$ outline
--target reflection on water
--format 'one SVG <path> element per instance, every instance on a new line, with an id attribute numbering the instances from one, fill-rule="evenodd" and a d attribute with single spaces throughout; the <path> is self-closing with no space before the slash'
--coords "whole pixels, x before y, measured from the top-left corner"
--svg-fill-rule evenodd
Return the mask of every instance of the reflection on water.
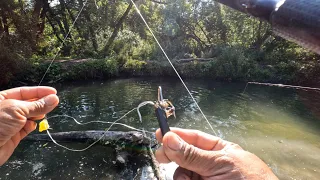
<path id="1" fill-rule="evenodd" d="M 197 81 L 187 81 L 188 86 L 209 120 L 220 136 L 227 140 L 239 143 L 243 148 L 256 154 L 264 160 L 274 171 L 280 179 L 318 179 L 320 175 L 320 112 L 320 94 L 281 88 L 250 85 L 243 95 L 245 84 L 241 83 L 221 83 L 210 81 Z M 212 133 L 205 121 L 179 81 L 175 79 L 123 79 L 105 82 L 93 82 L 82 84 L 64 85 L 58 88 L 61 103 L 57 109 L 49 115 L 66 114 L 74 117 L 83 122 L 95 120 L 100 121 L 112 121 L 138 105 L 142 101 L 157 99 L 157 86 L 162 85 L 164 92 L 164 96 L 172 101 L 176 107 L 177 119 L 170 119 L 170 126 L 196 129 Z M 52 144 L 23 142 L 17 149 L 14 155 L 6 165 L 0 168 L 0 179 L 19 179 L 27 177 L 33 179 L 41 178 L 52 179 L 59 177 L 63 179 L 132 179 L 138 171 L 144 164 L 136 159 L 124 167 L 117 167 L 112 163 L 116 156 L 114 150 L 104 146 L 96 146 L 85 152 L 68 152 Z M 158 126 L 152 107 L 144 107 L 141 111 L 143 115 L 143 124 L 140 123 L 136 114 L 131 114 L 121 122 L 136 127 L 141 127 L 153 132 Z M 51 119 L 50 123 L 53 128 L 53 132 L 77 130 L 104 130 L 108 125 L 92 124 L 84 126 L 77 125 L 69 119 L 60 117 Z M 84 146 L 84 144 L 65 144 L 75 148 Z M 112 130 L 128 130 L 123 127 L 116 126 Z"/>

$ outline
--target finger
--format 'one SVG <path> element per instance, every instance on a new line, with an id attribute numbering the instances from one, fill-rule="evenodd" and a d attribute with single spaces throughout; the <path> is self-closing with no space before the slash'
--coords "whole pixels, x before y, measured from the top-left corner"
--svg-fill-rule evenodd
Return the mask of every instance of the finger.
<path id="1" fill-rule="evenodd" d="M 201 180 L 200 176 L 197 174 L 191 171 L 181 167 L 178 167 L 175 171 L 174 176 L 173 174 L 173 179 L 176 180 Z"/>
<path id="2" fill-rule="evenodd" d="M 171 162 L 167 156 L 166 155 L 164 151 L 163 146 L 162 146 L 156 150 L 155 155 L 156 158 L 159 163 L 169 163 Z"/>
<path id="3" fill-rule="evenodd" d="M 7 141 L 4 145 L 0 147 L 0 166 L 2 166 L 9 158 L 13 153 L 14 150 L 16 146 L 15 145 L 13 141 L 12 140 L 8 140 L 10 141 Z"/>
<path id="4" fill-rule="evenodd" d="M 25 87 L 15 88 L 3 91 L 0 92 L 0 100 L 9 99 L 23 100 L 27 100 L 37 98 L 41 98 L 48 95 L 52 94 L 56 94 L 57 92 L 54 88 L 50 87 L 42 86 L 39 86 L 35 87 Z"/>
<path id="5" fill-rule="evenodd" d="M 168 158 L 170 160 L 175 162 L 180 166 L 184 168 L 188 169 L 201 175 L 205 176 L 207 172 L 210 172 L 215 165 L 216 167 L 216 162 L 215 160 L 223 156 L 223 151 L 209 151 L 200 149 L 194 146 L 187 143 L 183 140 L 176 134 L 172 132 L 167 132 L 163 139 L 163 146 L 165 154 Z"/>
<path id="6" fill-rule="evenodd" d="M 30 102 L 25 102 L 25 104 L 28 110 L 26 116 L 28 118 L 40 116 L 44 114 L 46 114 L 53 110 L 58 104 L 59 103 L 59 99 L 56 95 L 52 94 L 36 101 Z"/>
<path id="7" fill-rule="evenodd" d="M 178 167 L 175 172 L 173 176 L 173 179 L 176 180 L 191 180 L 191 178 L 192 172 L 184 168 Z"/>
<path id="8" fill-rule="evenodd" d="M 44 119 L 45 118 L 45 114 L 42 114 L 42 115 L 34 117 L 31 117 L 27 119 L 30 120 L 34 120 L 32 121 Z"/>
<path id="9" fill-rule="evenodd" d="M 36 122 L 28 120 L 23 128 L 20 132 L 20 135 L 21 139 L 25 138 L 28 134 L 35 130 L 36 130 L 37 124 Z"/>
<path id="10" fill-rule="evenodd" d="M 185 141 L 189 144 L 193 145 L 201 149 L 206 150 L 213 150 L 218 151 L 216 150 L 221 150 L 230 142 L 226 141 L 225 141 L 220 138 L 197 130 L 193 130 L 176 128 L 170 128 L 171 132 L 173 132 L 177 134 L 179 136 Z M 159 128 L 156 132 L 156 138 L 161 144 L 163 138 L 160 130 Z"/>
<path id="11" fill-rule="evenodd" d="M 159 143 L 162 143 L 163 136 L 160 128 L 158 130 L 157 128 L 155 135 L 156 133 L 156 138 Z M 172 132 L 171 128 L 170 129 Z"/>
<path id="12" fill-rule="evenodd" d="M 11 141 L 13 142 L 14 146 L 15 149 L 19 144 L 21 140 L 21 138 L 20 133 L 16 133 L 15 135 L 11 137 Z"/>

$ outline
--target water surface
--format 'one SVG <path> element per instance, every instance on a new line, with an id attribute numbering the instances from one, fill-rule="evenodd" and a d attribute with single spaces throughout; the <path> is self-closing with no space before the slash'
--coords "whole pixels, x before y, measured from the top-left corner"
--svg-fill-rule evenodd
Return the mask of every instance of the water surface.
<path id="1" fill-rule="evenodd" d="M 282 88 L 250 85 L 243 94 L 245 83 L 223 83 L 205 80 L 188 80 L 187 85 L 215 130 L 217 135 L 225 139 L 239 144 L 245 149 L 256 154 L 268 164 L 280 179 L 320 179 L 320 93 L 308 92 Z M 196 129 L 213 134 L 211 130 L 182 85 L 177 79 L 157 79 L 122 79 L 103 82 L 90 82 L 78 84 L 66 84 L 57 86 L 61 103 L 58 108 L 48 115 L 65 114 L 72 116 L 83 122 L 95 120 L 104 121 L 113 121 L 133 108 L 143 101 L 156 100 L 157 96 L 157 86 L 162 85 L 164 92 L 164 96 L 173 102 L 176 107 L 176 119 L 171 118 L 169 122 L 170 126 L 185 128 Z M 139 158 L 134 159 L 124 167 L 118 167 L 114 164 L 116 153 L 111 147 L 98 145 L 84 152 L 70 152 L 60 148 L 51 143 L 39 142 L 23 142 L 18 146 L 17 150 L 8 163 L 1 167 L 0 179 L 55 179 L 59 178 L 64 179 L 134 179 L 146 162 L 140 162 Z M 143 117 L 143 123 L 139 122 L 138 117 L 134 112 L 120 122 L 139 128 L 144 128 L 150 131 L 155 131 L 158 126 L 152 107 L 144 107 L 142 111 Z M 70 119 L 61 117 L 49 120 L 54 132 L 77 130 L 104 130 L 108 125 L 94 124 L 83 126 L 77 125 Z M 86 144 L 69 143 L 65 145 L 75 148 L 81 148 Z M 129 131 L 125 127 L 116 126 L 111 130 L 118 130 Z"/>

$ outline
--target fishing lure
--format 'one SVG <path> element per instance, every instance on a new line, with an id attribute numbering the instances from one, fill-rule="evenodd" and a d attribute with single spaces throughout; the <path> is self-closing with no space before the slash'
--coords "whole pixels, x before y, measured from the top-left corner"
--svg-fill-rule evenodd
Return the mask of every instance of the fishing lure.
<path id="1" fill-rule="evenodd" d="M 48 120 L 47 119 L 43 119 L 39 124 L 39 132 L 42 132 L 47 130 L 51 128 L 50 127 L 48 123 Z"/>
<path id="2" fill-rule="evenodd" d="M 157 117 L 161 132 L 163 136 L 168 132 L 170 131 L 169 124 L 168 126 L 167 118 L 168 118 L 173 115 L 175 118 L 175 108 L 171 102 L 167 99 L 164 99 L 163 97 L 162 90 L 161 86 L 159 86 L 158 91 L 158 99 L 155 104 L 155 113 Z"/>

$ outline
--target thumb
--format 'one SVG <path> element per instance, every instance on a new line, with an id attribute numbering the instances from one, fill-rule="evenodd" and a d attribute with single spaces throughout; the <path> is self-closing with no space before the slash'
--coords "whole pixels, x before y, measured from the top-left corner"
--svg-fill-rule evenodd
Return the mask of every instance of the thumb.
<path id="1" fill-rule="evenodd" d="M 169 133 L 166 133 L 163 139 L 163 145 L 164 151 L 167 157 L 172 161 L 176 162 L 179 166 L 199 174 L 205 176 L 209 169 L 212 169 L 215 164 L 215 160 L 219 157 L 223 156 L 221 152 L 219 151 L 208 151 L 200 149 L 194 146 L 187 143 L 183 140 L 176 134 L 172 132 L 167 132 Z"/>
<path id="2" fill-rule="evenodd" d="M 28 110 L 26 116 L 27 118 L 39 116 L 46 114 L 53 110 L 58 104 L 59 103 L 59 99 L 57 95 L 53 94 L 52 94 L 36 101 L 28 102 L 24 102 L 26 103 L 26 107 Z"/>

